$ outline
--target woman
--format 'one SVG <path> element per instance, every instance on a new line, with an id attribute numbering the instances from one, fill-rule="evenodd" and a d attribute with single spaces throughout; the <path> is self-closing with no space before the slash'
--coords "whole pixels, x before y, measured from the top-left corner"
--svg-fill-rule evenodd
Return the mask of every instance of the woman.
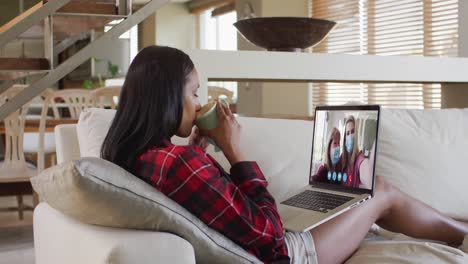
<path id="1" fill-rule="evenodd" d="M 376 222 L 384 228 L 416 237 L 445 241 L 454 245 L 460 244 L 468 231 L 468 227 L 407 196 L 382 180 L 377 180 L 375 198 L 307 232 L 301 233 L 284 232 L 274 199 L 266 189 L 267 183 L 255 161 L 246 161 L 239 145 L 241 129 L 234 115 L 221 103 L 217 107 L 220 123 L 216 129 L 192 134 L 193 143 L 203 143 L 203 136 L 210 136 L 224 153 L 232 166 L 228 175 L 199 145 L 175 146 L 169 141 L 174 134 L 185 138 L 191 135 L 196 113 L 200 108 L 197 92 L 199 86 L 197 72 L 190 58 L 179 50 L 166 47 L 151 46 L 144 49 L 135 57 L 128 71 L 121 95 L 117 112 L 102 147 L 102 157 L 117 164 L 141 178 L 180 204 L 207 224 L 265 262 L 286 260 L 297 263 L 314 263 L 317 256 L 319 263 L 341 263 L 354 252 L 372 224 Z"/>
<path id="2" fill-rule="evenodd" d="M 356 187 L 368 189 L 371 189 L 372 183 L 372 177 L 373 159 L 374 153 L 371 153 L 371 159 L 365 159 L 363 153 L 358 149 L 357 136 L 356 119 L 351 115 L 345 120 L 345 133 L 343 139 L 343 145 L 341 162 L 343 170 L 343 178 L 348 179 L 342 183 L 345 186 Z M 372 152 L 374 151 L 374 147 L 372 147 Z"/>
<path id="3" fill-rule="evenodd" d="M 316 174 L 312 177 L 311 181 L 327 182 L 336 183 L 340 183 L 345 178 L 342 178 L 341 167 L 340 141 L 341 135 L 339 130 L 335 126 L 331 132 L 327 143 L 326 152 L 324 156 L 324 164 L 319 167 Z"/>
<path id="4" fill-rule="evenodd" d="M 361 166 L 365 160 L 363 153 L 358 149 L 357 138 L 357 133 L 356 124 L 354 116 L 350 115 L 345 122 L 345 130 L 342 149 L 342 159 L 341 159 L 344 177 L 348 179 L 342 184 L 350 187 L 358 187 L 370 189 L 371 181 L 370 177 L 366 177 L 366 179 L 362 179 L 361 176 L 365 176 L 369 173 L 364 172 Z"/>

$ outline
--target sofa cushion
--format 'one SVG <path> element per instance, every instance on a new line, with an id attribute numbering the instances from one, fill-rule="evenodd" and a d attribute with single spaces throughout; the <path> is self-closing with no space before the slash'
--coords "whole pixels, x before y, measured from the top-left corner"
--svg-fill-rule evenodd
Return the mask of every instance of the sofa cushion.
<path id="1" fill-rule="evenodd" d="M 37 176 L 31 179 L 32 185 L 41 198 L 54 208 L 65 214 L 85 223 L 111 227 L 154 230 L 173 233 L 189 241 L 195 250 L 196 261 L 200 263 L 212 263 L 213 261 L 221 263 L 255 263 L 260 262 L 256 258 L 222 235 L 210 228 L 182 207 L 146 183 L 114 164 L 98 158 L 89 157 L 77 161 L 66 163 L 47 169 Z"/>
<path id="2" fill-rule="evenodd" d="M 80 147 L 80 151 L 81 157 L 100 157 L 100 151 L 103 140 L 104 141 L 105 137 L 115 115 L 116 110 L 110 110 L 104 109 L 92 108 L 90 109 L 85 109 L 81 112 L 78 123 L 77 128 L 77 132 L 78 140 Z"/>
<path id="3" fill-rule="evenodd" d="M 347 260 L 344 264 L 367 264 L 382 263 L 391 264 L 410 263 L 453 264 L 462 264 L 468 262 L 468 254 L 459 249 L 448 246 L 435 243 L 411 241 L 374 241 L 362 243 L 356 252 L 354 252 L 352 257 Z"/>
<path id="4" fill-rule="evenodd" d="M 117 110 L 96 108 L 86 108 L 81 112 L 77 126 L 77 134 L 80 147 L 80 151 L 81 157 L 100 157 L 100 149 L 112 122 Z M 174 136 L 172 139 L 173 143 L 178 144 L 186 144 L 188 140 Z"/>
<path id="5" fill-rule="evenodd" d="M 466 147 L 468 143 L 468 109 L 420 110 L 405 110 L 383 109 L 381 115 L 376 172 L 403 191 L 435 208 L 452 216 L 468 221 L 468 207 L 462 205 L 468 202 L 465 192 L 468 181 L 463 165 L 468 158 Z M 277 200 L 284 198 L 289 192 L 307 184 L 310 162 L 313 123 L 309 121 L 238 117 L 239 122 L 243 128 L 241 147 L 244 151 L 247 159 L 257 161 L 269 183 L 268 189 Z M 116 110 L 86 109 L 81 115 L 77 128 L 81 152 L 93 156 L 99 156 L 99 150 Z M 208 152 L 218 160 L 224 168 L 229 169 L 229 164 L 221 152 L 215 152 L 210 145 Z M 187 140 L 173 136 L 172 140 L 174 144 L 186 144 Z"/>
<path id="6" fill-rule="evenodd" d="M 382 110 L 377 159 L 377 174 L 383 176 L 391 183 L 412 196 L 453 217 L 468 221 L 467 194 L 468 176 L 465 166 L 468 160 L 468 109 L 446 109 L 442 110 Z"/>
<path id="7" fill-rule="evenodd" d="M 268 189 L 275 198 L 279 200 L 286 197 L 288 193 L 308 184 L 308 178 L 312 139 L 313 121 L 241 117 L 237 118 L 243 129 L 241 143 L 246 159 L 256 161 L 264 174 L 269 183 Z M 77 127 L 77 131 L 82 157 L 100 157 L 99 151 L 115 114 L 115 110 L 108 110 L 91 108 L 82 111 Z M 222 152 L 215 152 L 214 147 L 210 145 L 207 150 L 223 167 L 227 172 L 231 166 Z M 175 136 L 170 140 L 177 145 L 187 144 L 188 139 Z"/>
<path id="8" fill-rule="evenodd" d="M 310 164 L 312 140 L 312 133 L 314 126 L 312 121 L 279 119 L 244 117 L 238 117 L 238 121 L 242 127 L 241 142 L 240 144 L 246 159 L 256 161 L 261 169 L 268 183 L 268 190 L 278 202 L 288 197 L 290 193 L 307 185 L 310 168 Z M 214 152 L 214 149 L 210 146 L 207 151 L 226 168 L 230 168 L 229 162 L 227 161 L 222 152 Z"/>

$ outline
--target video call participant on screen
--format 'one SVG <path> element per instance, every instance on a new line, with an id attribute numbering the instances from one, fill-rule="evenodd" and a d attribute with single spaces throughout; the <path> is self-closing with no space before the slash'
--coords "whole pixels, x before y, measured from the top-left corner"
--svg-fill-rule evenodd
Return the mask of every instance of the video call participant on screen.
<path id="1" fill-rule="evenodd" d="M 350 115 L 346 120 L 345 125 L 345 130 L 343 143 L 342 150 L 342 154 L 341 159 L 343 171 L 343 178 L 347 178 L 343 183 L 344 186 L 355 187 L 360 187 L 361 181 L 361 166 L 365 158 L 362 152 L 358 149 L 357 138 L 358 131 L 355 125 L 355 120 L 354 116 Z"/>
<path id="2" fill-rule="evenodd" d="M 331 132 L 327 144 L 326 153 L 324 157 L 324 163 L 319 168 L 316 175 L 312 176 L 312 181 L 327 182 L 334 182 L 338 183 L 338 174 L 342 175 L 341 174 L 341 169 L 342 165 L 340 151 L 340 143 L 341 133 L 335 126 Z M 334 177 L 335 180 L 333 180 L 333 175 Z"/>

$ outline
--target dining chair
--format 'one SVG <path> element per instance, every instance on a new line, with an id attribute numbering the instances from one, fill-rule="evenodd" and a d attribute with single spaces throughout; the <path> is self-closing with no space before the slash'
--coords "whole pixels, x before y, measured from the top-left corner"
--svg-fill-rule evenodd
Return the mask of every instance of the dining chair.
<path id="1" fill-rule="evenodd" d="M 62 90 L 57 90 L 51 95 L 49 103 L 52 105 L 53 112 L 55 117 L 63 118 L 64 116 L 59 111 L 59 104 L 62 104 L 68 111 L 71 119 L 78 119 L 82 110 L 94 106 L 93 97 L 90 90 L 80 89 L 64 89 Z"/>
<path id="2" fill-rule="evenodd" d="M 51 102 L 54 92 L 52 88 L 48 88 L 40 94 L 40 95 L 33 99 L 26 116 L 26 120 L 40 120 L 37 131 L 31 132 L 25 132 L 23 138 L 23 152 L 36 155 L 38 172 L 40 172 L 46 168 L 45 160 L 48 159 L 49 161 L 48 165 L 55 165 L 54 161 L 56 149 L 55 144 L 55 136 L 54 132 L 45 132 L 45 124 L 46 120 L 55 119 L 59 119 L 59 116 L 54 115 L 54 111 L 49 111 L 51 106 Z M 32 108 L 40 108 L 40 114 L 34 113 L 30 113 Z M 52 112 L 52 115 L 48 113 Z"/>
<path id="3" fill-rule="evenodd" d="M 33 104 L 37 107 L 41 109 L 40 115 L 27 113 L 26 119 L 36 119 L 40 120 L 37 132 L 28 132 L 24 133 L 23 142 L 24 142 L 23 147 L 25 153 L 37 155 L 37 162 L 36 164 L 39 172 L 50 166 L 56 165 L 55 156 L 56 149 L 55 144 L 55 137 L 54 132 L 45 131 L 47 121 L 53 119 L 60 119 L 65 118 L 78 119 L 82 109 L 93 106 L 92 96 L 89 90 L 79 89 L 68 89 L 55 91 L 50 88 L 48 88 L 33 100 Z M 64 109 L 68 109 L 69 117 L 63 110 Z"/>
<path id="4" fill-rule="evenodd" d="M 28 102 L 20 108 L 9 115 L 3 120 L 5 131 L 5 152 L 4 159 L 0 167 L 0 196 L 16 196 L 18 205 L 17 207 L 3 208 L 0 211 L 18 211 L 20 221 L 24 219 L 24 210 L 32 210 L 33 206 L 28 206 L 23 203 L 23 195 L 33 194 L 33 190 L 29 179 L 37 173 L 37 168 L 31 165 L 26 162 L 23 150 L 23 138 L 26 116 L 29 106 L 31 102 Z M 28 85 L 15 85 L 0 95 L 0 107 L 24 89 Z M 38 203 L 37 196 L 33 195 L 34 205 Z"/>
<path id="5" fill-rule="evenodd" d="M 55 91 L 51 89 L 46 89 L 41 95 L 42 107 L 39 126 L 37 136 L 39 140 L 31 140 L 32 142 L 37 143 L 37 166 L 39 172 L 46 168 L 45 161 L 47 157 L 49 161 L 47 165 L 52 166 L 56 164 L 55 155 L 55 147 L 54 132 L 46 132 L 46 123 L 52 119 L 78 119 L 81 112 L 84 108 L 92 107 L 94 106 L 92 94 L 89 90 L 79 89 L 67 89 Z M 48 114 L 52 108 L 52 116 Z M 68 110 L 68 113 L 64 111 L 64 109 Z M 32 148 L 33 151 L 36 148 Z"/>
<path id="6" fill-rule="evenodd" d="M 120 86 L 108 86 L 104 87 L 101 87 L 94 90 L 91 93 L 93 97 L 94 107 L 102 108 L 106 108 L 108 106 L 112 109 L 116 109 L 119 100 L 122 87 Z"/>

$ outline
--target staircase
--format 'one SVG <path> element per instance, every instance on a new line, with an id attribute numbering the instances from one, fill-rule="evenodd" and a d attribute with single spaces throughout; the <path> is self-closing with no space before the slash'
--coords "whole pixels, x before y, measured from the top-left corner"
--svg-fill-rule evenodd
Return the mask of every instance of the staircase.
<path id="1" fill-rule="evenodd" d="M 141 22 L 170 0 L 150 0 L 135 12 L 132 12 L 132 0 L 45 0 L 38 3 L 4 25 L 0 27 L 0 49 L 12 40 L 25 38 L 44 39 L 44 58 L 12 58 L 6 57 L 0 58 L 0 94 L 26 76 L 35 76 L 39 79 L 31 84 L 15 97 L 0 108 L 0 121 L 16 110 L 65 76 L 87 60 L 96 55 L 96 51 L 109 45 L 122 34 Z M 122 20 L 116 25 L 61 64 L 53 63 L 54 56 L 82 38 L 84 34 L 92 29 L 102 27 L 110 22 L 111 21 Z"/>

